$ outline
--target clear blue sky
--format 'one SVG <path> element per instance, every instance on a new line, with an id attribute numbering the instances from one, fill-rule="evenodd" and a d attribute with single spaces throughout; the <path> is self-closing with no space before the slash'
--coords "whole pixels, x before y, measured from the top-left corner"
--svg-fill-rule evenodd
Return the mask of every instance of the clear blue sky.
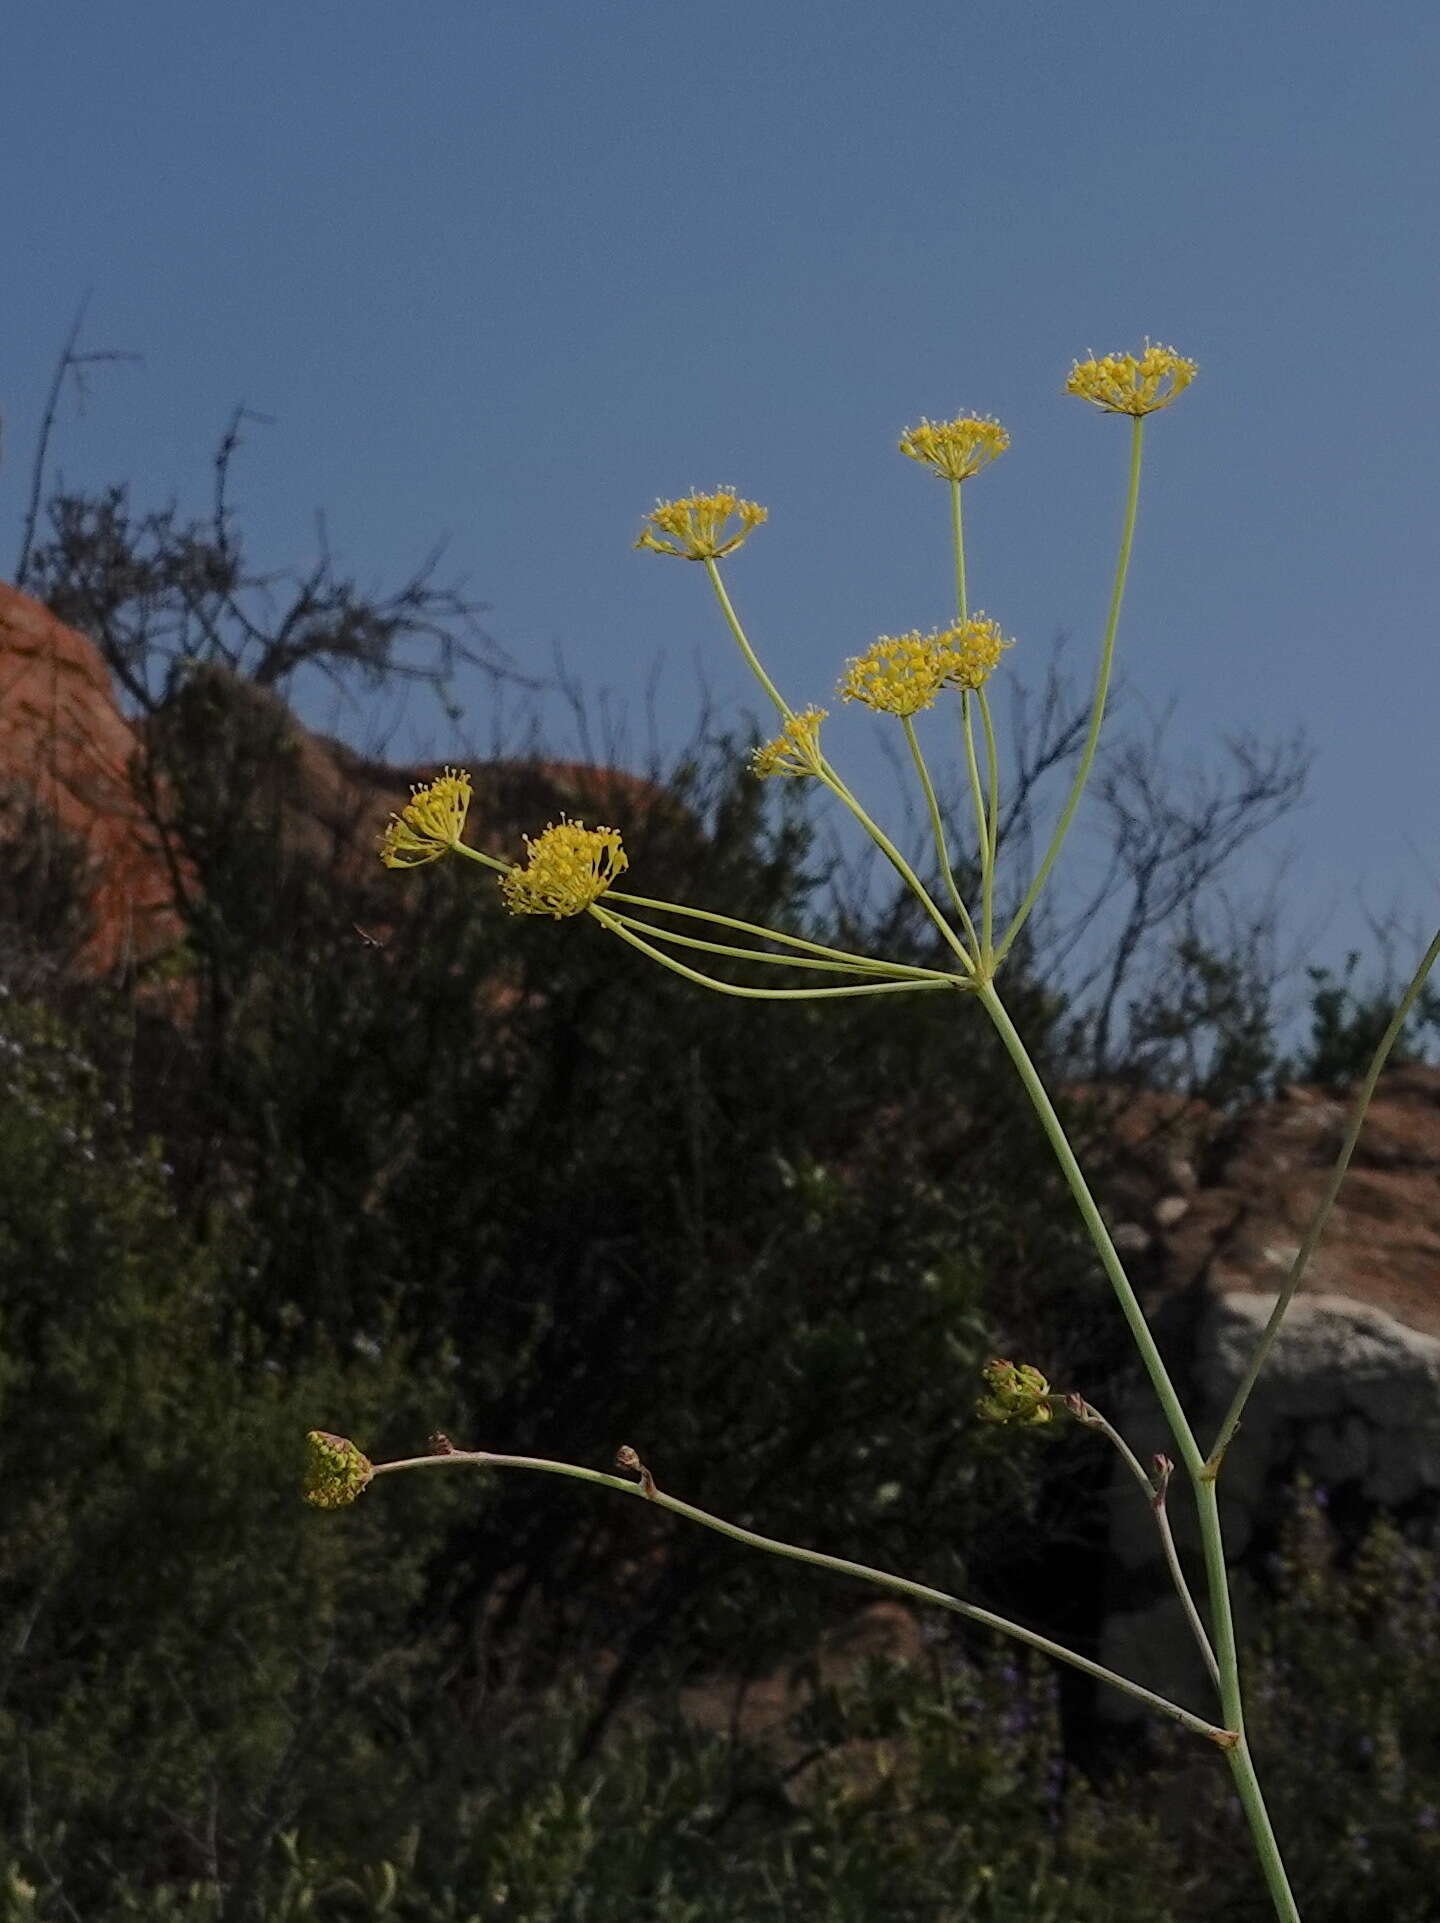
<path id="1" fill-rule="evenodd" d="M 1241 0 L 1172 6 L 980 0 L 740 0 L 719 10 L 618 0 L 301 0 L 146 0 L 130 7 L 33 0 L 6 23 L 0 569 L 12 565 L 28 455 L 50 364 L 81 294 L 93 290 L 86 344 L 140 350 L 146 366 L 100 373 L 84 418 L 68 407 L 58 450 L 67 479 L 204 504 L 215 438 L 237 400 L 273 416 L 242 454 L 234 496 L 260 559 L 304 559 L 318 507 L 340 556 L 377 584 L 397 577 L 440 533 L 511 655 L 547 668 L 557 642 L 590 683 L 634 698 L 662 656 L 661 726 L 678 740 L 700 662 L 719 703 L 755 704 L 694 568 L 631 552 L 641 513 L 657 497 L 728 482 L 772 509 L 730 576 L 757 641 L 795 700 L 827 699 L 840 664 L 879 633 L 940 623 L 948 611 L 943 489 L 893 450 L 897 430 L 925 414 L 997 413 L 1014 449 L 969 491 L 974 595 L 1038 663 L 1058 629 L 1088 651 L 1102 618 L 1122 490 L 1125 427 L 1059 392 L 1073 356 L 1160 338 L 1200 360 L 1201 380 L 1151 427 L 1148 481 L 1121 655 L 1137 700 L 1180 704 L 1176 746 L 1196 755 L 1230 729 L 1307 730 L 1319 755 L 1310 804 L 1284 836 L 1299 852 L 1289 891 L 1332 953 L 1355 933 L 1356 893 L 1433 918 L 1440 866 L 1434 745 L 1440 680 L 1436 321 L 1440 306 L 1440 12 L 1431 1 Z M 864 780 L 884 780 L 864 716 L 847 715 L 830 740 Z M 479 742 L 490 732 L 478 680 L 467 727 Z M 437 717 L 426 745 L 451 747 Z"/>

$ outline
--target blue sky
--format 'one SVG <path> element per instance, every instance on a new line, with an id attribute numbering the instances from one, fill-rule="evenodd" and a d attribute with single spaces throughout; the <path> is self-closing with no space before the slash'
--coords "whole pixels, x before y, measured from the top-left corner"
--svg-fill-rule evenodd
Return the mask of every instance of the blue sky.
<path id="1" fill-rule="evenodd" d="M 740 0 L 725 9 L 548 0 L 520 4 L 150 0 L 127 8 L 32 0 L 7 18 L 4 160 L 7 292 L 0 318 L 0 570 L 13 564 L 28 458 L 50 365 L 80 296 L 92 289 L 86 344 L 139 350 L 146 365 L 100 372 L 83 418 L 67 406 L 57 451 L 68 481 L 131 480 L 141 498 L 205 502 L 214 441 L 236 401 L 274 417 L 244 448 L 233 492 L 255 554 L 270 564 L 307 558 L 317 508 L 342 559 L 376 585 L 397 578 L 440 535 L 516 661 L 548 669 L 556 645 L 588 683 L 641 706 L 645 677 L 661 661 L 660 728 L 680 740 L 703 672 L 718 705 L 757 705 L 694 568 L 631 552 L 641 515 L 654 499 L 724 482 L 769 505 L 772 519 L 731 567 L 732 589 L 775 673 L 796 701 L 826 700 L 842 662 L 880 633 L 943 622 L 948 611 L 943 489 L 893 450 L 897 431 L 923 415 L 998 414 L 1014 448 L 968 492 L 974 599 L 1022 641 L 1008 663 L 1040 662 L 1060 630 L 1087 659 L 1103 615 L 1123 484 L 1125 427 L 1060 393 L 1075 354 L 1161 339 L 1199 359 L 1200 381 L 1150 427 L 1147 484 L 1121 655 L 1136 707 L 1177 703 L 1176 754 L 1203 756 L 1226 731 L 1308 732 L 1317 756 L 1310 803 L 1275 842 L 1297 851 L 1286 888 L 1319 953 L 1342 952 L 1361 924 L 1357 898 L 1434 918 L 1440 862 L 1434 757 L 1440 559 L 1436 512 L 1440 11 L 1425 3 L 1026 4 L 1026 0 Z M 829 740 L 863 786 L 888 779 L 866 718 L 848 713 Z M 440 718 L 412 714 L 417 743 L 441 754 L 456 746 Z M 462 690 L 473 740 L 490 737 L 480 680 Z"/>

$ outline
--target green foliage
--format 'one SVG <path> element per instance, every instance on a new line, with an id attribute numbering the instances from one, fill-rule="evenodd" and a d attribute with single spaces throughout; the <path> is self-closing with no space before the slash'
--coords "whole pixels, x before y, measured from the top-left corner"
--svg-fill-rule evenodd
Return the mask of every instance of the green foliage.
<path id="1" fill-rule="evenodd" d="M 1251 1104 L 1270 1095 L 1280 1066 L 1269 980 L 1256 955 L 1239 944 L 1222 953 L 1192 930 L 1175 941 L 1154 981 L 1130 1011 L 1129 1044 L 1135 1070 L 1146 1085 L 1178 1087 L 1223 1111 Z"/>
<path id="2" fill-rule="evenodd" d="M 1298 1070 L 1298 1079 L 1341 1090 L 1362 1079 L 1394 1013 L 1400 991 L 1385 978 L 1367 988 L 1356 985 L 1361 956 L 1353 950 L 1339 975 L 1324 966 L 1306 970 L 1313 988 L 1310 1000 L 1311 1042 Z M 1440 1026 L 1440 997 L 1428 987 L 1422 994 L 1389 1058 L 1392 1067 L 1425 1057 L 1424 1031 Z"/>
<path id="3" fill-rule="evenodd" d="M 907 1668 L 873 1663 L 820 1693 L 765 1735 L 736 1738 L 659 1707 L 633 1717 L 598 1759 L 582 1757 L 588 1706 L 574 1688 L 506 1717 L 503 1754 L 450 1749 L 450 1764 L 418 1793 L 377 1806 L 365 1835 L 348 1839 L 323 1805 L 304 1828 L 275 1836 L 255 1893 L 266 1923 L 309 1917 L 325 1923 L 733 1923 L 780 1923 L 799 1915 L 826 1923 L 1053 1923 L 1174 1923 L 1178 1915 L 1156 1894 L 1173 1880 L 1174 1860 L 1150 1819 L 1125 1814 L 1059 1762 L 1052 1683 L 1027 1669 L 993 1661 L 975 1667 L 948 1650 Z M 201 1880 L 144 1890 L 127 1880 L 93 1913 L 98 1923 L 178 1917 L 224 1923 L 224 1889 Z M 14 1895 L 7 1911 L 0 1882 L 0 1923 L 47 1915 Z"/>
<path id="4" fill-rule="evenodd" d="M 223 1244 L 201 1249 L 176 1213 L 158 1149 L 129 1147 L 94 1069 L 50 1015 L 0 1000 L 0 1324 L 5 1348 L 0 1383 L 0 1833 L 23 1840 L 27 1879 L 66 1914 L 95 1913 L 121 1868 L 137 1862 L 164 1879 L 211 1861 L 241 1880 L 320 1762 L 352 1769 L 374 1750 L 388 1694 L 425 1668 L 427 1643 L 409 1618 L 438 1517 L 422 1500 L 413 1540 L 389 1545 L 381 1514 L 362 1517 L 348 1537 L 315 1530 L 295 1496 L 301 1424 L 318 1407 L 365 1428 L 387 1411 L 413 1421 L 417 1393 L 403 1350 L 366 1366 L 318 1355 L 301 1371 L 279 1369 L 257 1333 L 219 1310 L 230 1283 Z"/>

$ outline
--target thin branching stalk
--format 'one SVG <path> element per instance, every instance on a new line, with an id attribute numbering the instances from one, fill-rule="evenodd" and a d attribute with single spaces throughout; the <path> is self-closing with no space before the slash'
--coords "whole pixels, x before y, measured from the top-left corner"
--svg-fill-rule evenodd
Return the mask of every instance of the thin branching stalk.
<path id="1" fill-rule="evenodd" d="M 975 991 L 1011 1059 L 1051 1146 L 1132 1334 L 1183 1461 L 1192 1475 L 1198 1474 L 1204 1462 L 1176 1390 L 1104 1220 L 1041 1077 L 993 984 L 981 983 Z"/>
<path id="2" fill-rule="evenodd" d="M 793 718 L 793 710 L 780 693 L 760 661 L 737 615 L 723 581 L 717 562 L 713 559 L 707 559 L 705 565 L 715 594 L 727 624 L 748 665 L 783 718 L 788 721 Z"/>
<path id="3" fill-rule="evenodd" d="M 993 919 L 993 872 L 986 804 L 975 744 L 970 690 L 961 691 L 962 734 L 967 772 L 976 824 L 981 872 L 983 938 L 981 948 L 982 970 L 987 976 L 993 973 L 991 934 Z"/>
<path id="4" fill-rule="evenodd" d="M 987 964 L 993 969 L 993 912 L 998 849 L 999 807 L 999 760 L 996 733 L 986 692 L 983 684 L 976 692 L 986 745 L 988 827 L 987 832 L 988 859 L 985 871 L 988 883 L 984 899 L 984 939 Z"/>
<path id="5" fill-rule="evenodd" d="M 862 806 L 829 762 L 824 762 L 821 778 L 828 789 L 847 807 L 911 889 L 942 936 L 967 967 L 971 961 L 960 940 L 908 862 Z M 732 604 L 715 559 L 704 562 L 713 588 L 727 624 L 749 667 L 785 720 L 793 719 L 794 712 L 781 694 L 761 662 Z"/>
<path id="6" fill-rule="evenodd" d="M 714 925 L 780 944 L 816 956 L 864 967 L 882 968 L 888 972 L 925 978 L 933 976 L 936 971 L 904 964 L 882 961 L 808 940 L 789 933 L 714 912 L 664 900 L 635 895 L 612 888 L 606 892 L 606 901 L 708 922 Z"/>
<path id="7" fill-rule="evenodd" d="M 827 761 L 821 778 L 826 786 L 850 811 L 900 875 L 920 903 L 931 921 L 968 973 L 973 972 L 974 964 L 960 937 L 940 910 L 912 867 L 895 845 L 863 807 Z"/>
<path id="8" fill-rule="evenodd" d="M 1232 1733 L 1051 1639 L 943 1591 L 870 1566 L 759 1534 L 663 1492 L 642 1467 L 640 1482 L 578 1465 L 549 1459 L 450 1449 L 444 1452 L 374 1464 L 374 1476 L 403 1471 L 452 1466 L 527 1470 L 564 1476 L 647 1501 L 754 1550 L 864 1581 L 915 1601 L 936 1606 L 993 1629 L 1121 1691 L 1163 1716 L 1224 1749 L 1232 1742 Z"/>
<path id="9" fill-rule="evenodd" d="M 902 724 L 925 799 L 940 869 L 953 905 L 972 946 L 977 963 L 981 952 L 979 939 L 954 875 L 948 849 L 946 831 L 935 788 L 922 752 L 912 717 L 902 717 Z"/>
<path id="10" fill-rule="evenodd" d="M 1103 1434 L 1114 1447 L 1141 1488 L 1154 1516 L 1168 1570 L 1193 1634 L 1218 1692 L 1220 1685 L 1220 1673 L 1214 1651 L 1183 1570 L 1168 1516 L 1168 1484 L 1172 1466 L 1167 1457 L 1158 1457 L 1155 1477 L 1146 1471 L 1121 1434 L 1095 1407 L 1078 1396 L 1050 1397 L 1052 1406 L 1064 1406 L 1078 1422 Z"/>
<path id="11" fill-rule="evenodd" d="M 952 477 L 949 482 L 951 501 L 952 542 L 955 576 L 958 621 L 963 624 L 968 618 L 968 598 L 962 500 L 962 483 Z"/>
<path id="12" fill-rule="evenodd" d="M 714 942 L 660 927 L 628 915 L 616 915 L 614 920 L 636 933 L 659 942 L 733 959 L 770 965 L 856 975 L 906 979 L 916 982 L 947 983 L 953 986 L 961 985 L 959 978 L 939 971 L 918 969 L 903 965 L 892 966 L 884 961 L 841 961 L 801 954 L 775 954 L 752 948 Z"/>
<path id="13" fill-rule="evenodd" d="M 999 960 L 1003 960 L 1029 917 L 1063 847 L 1091 771 L 1104 718 L 1113 664 L 1115 645 L 1136 527 L 1143 448 L 1144 416 L 1133 417 L 1129 477 L 1121 541 L 1088 731 L 1067 800 L 1042 861 L 999 946 Z"/>
<path id="14" fill-rule="evenodd" d="M 931 988 L 958 988 L 962 985 L 957 978 L 937 975 L 931 980 L 895 980 L 832 988 L 772 989 L 745 986 L 724 981 L 691 968 L 643 939 L 619 918 L 593 903 L 586 911 L 607 930 L 674 973 L 701 986 L 742 999 L 781 1001 L 834 999 L 901 992 L 916 992 Z"/>

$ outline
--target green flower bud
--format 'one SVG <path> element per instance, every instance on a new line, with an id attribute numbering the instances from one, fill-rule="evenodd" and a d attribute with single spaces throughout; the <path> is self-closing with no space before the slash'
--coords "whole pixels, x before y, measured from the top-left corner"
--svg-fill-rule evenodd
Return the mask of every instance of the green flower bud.
<path id="1" fill-rule="evenodd" d="M 371 1481 L 374 1471 L 371 1462 L 350 1439 L 319 1431 L 310 1431 L 307 1436 L 307 1453 L 302 1485 L 303 1499 L 316 1508 L 333 1509 L 350 1505 Z"/>
<path id="2" fill-rule="evenodd" d="M 976 1413 L 979 1419 L 998 1424 L 1036 1424 L 1050 1421 L 1054 1413 L 1047 1399 L 1050 1393 L 1049 1384 L 1039 1371 L 1028 1365 L 1016 1365 L 1009 1360 L 994 1359 L 982 1371 L 987 1391 L 976 1403 Z"/>

